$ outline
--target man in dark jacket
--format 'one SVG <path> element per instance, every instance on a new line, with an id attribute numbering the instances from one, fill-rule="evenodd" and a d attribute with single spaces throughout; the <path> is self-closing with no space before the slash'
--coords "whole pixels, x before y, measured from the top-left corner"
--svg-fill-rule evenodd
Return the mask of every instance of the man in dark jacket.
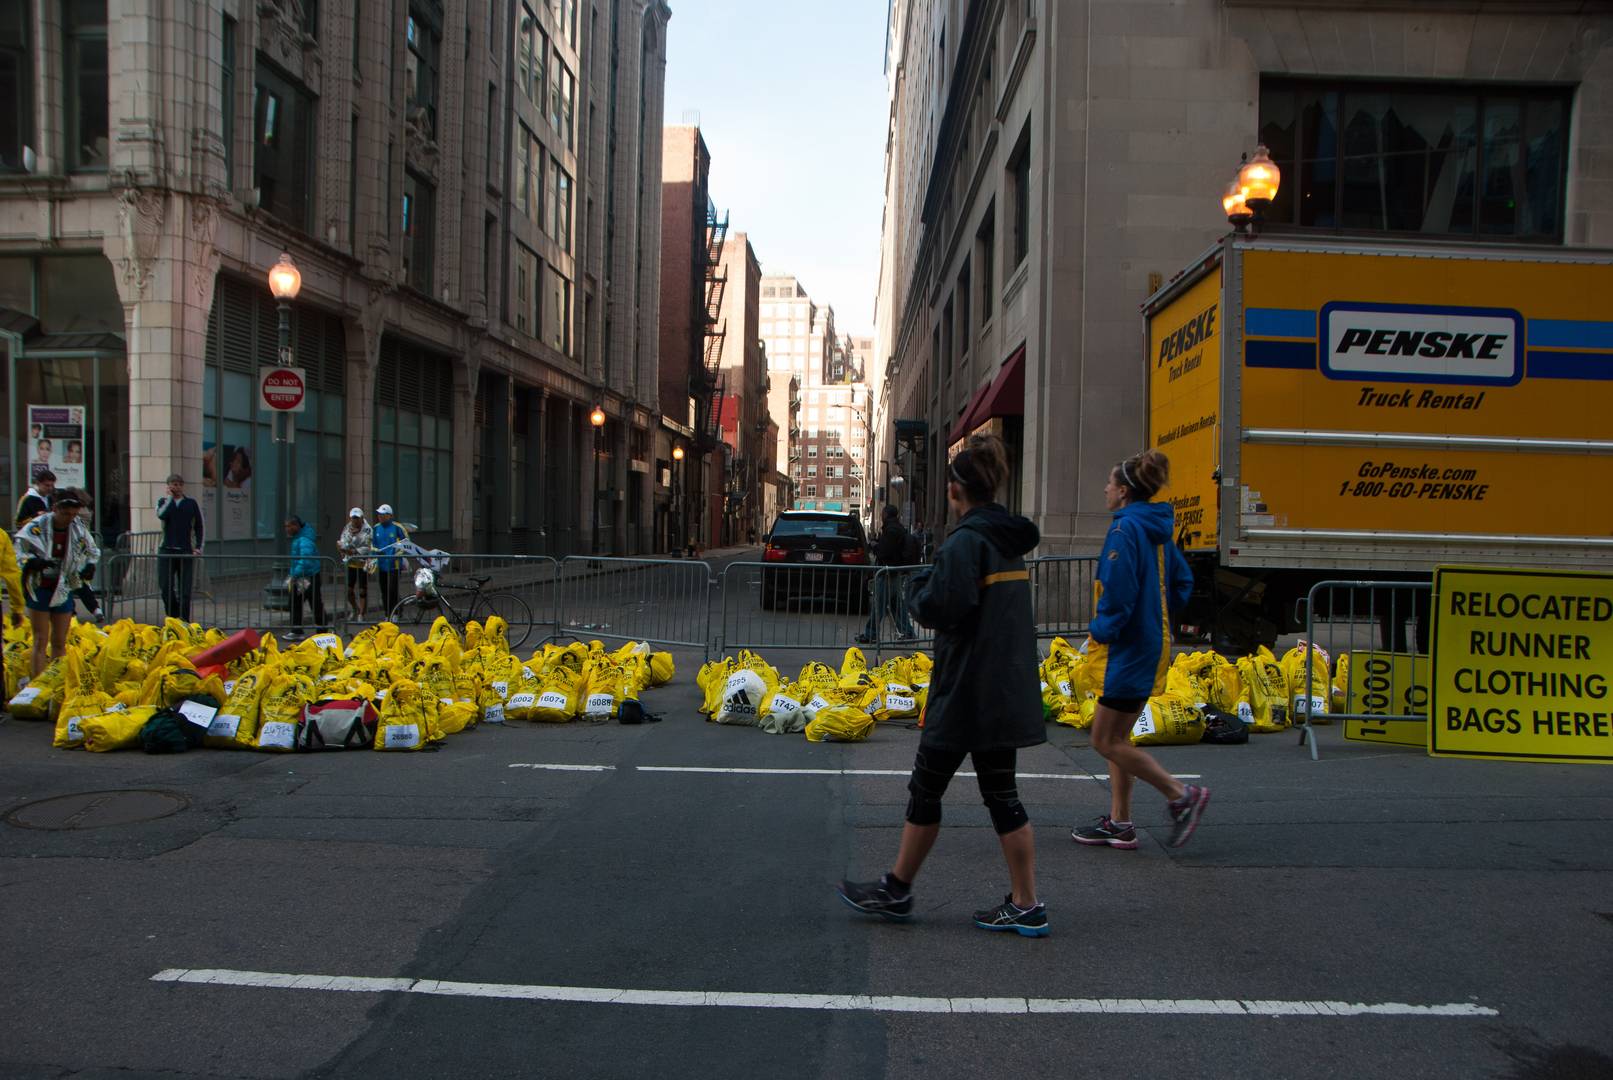
<path id="1" fill-rule="evenodd" d="M 15 519 L 15 525 L 19 528 L 49 510 L 57 479 L 54 473 L 48 470 L 42 470 L 34 476 L 33 482 L 20 501 Z"/>
<path id="2" fill-rule="evenodd" d="M 861 643 L 872 643 L 878 640 L 880 622 L 888 610 L 901 640 L 912 639 L 915 635 L 906 607 L 905 575 L 892 571 L 877 574 L 874 581 L 874 595 L 867 624 L 856 640 Z M 899 567 L 911 565 L 908 555 L 908 532 L 900 522 L 898 509 L 886 504 L 882 517 L 883 524 L 874 551 L 876 561 L 880 567 Z"/>
<path id="3" fill-rule="evenodd" d="M 162 526 L 162 538 L 159 550 L 159 583 L 166 616 L 177 618 L 188 623 L 191 619 L 191 598 L 196 559 L 203 551 L 205 528 L 201 508 L 195 499 L 186 495 L 184 481 L 180 474 L 174 473 L 167 477 L 168 495 L 158 499 L 156 511 Z"/>

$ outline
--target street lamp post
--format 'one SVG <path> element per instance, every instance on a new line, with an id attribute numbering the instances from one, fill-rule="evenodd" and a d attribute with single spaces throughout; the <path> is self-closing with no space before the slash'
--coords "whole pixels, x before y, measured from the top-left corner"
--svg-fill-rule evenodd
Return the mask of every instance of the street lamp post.
<path id="1" fill-rule="evenodd" d="M 601 405 L 596 405 L 590 413 L 589 420 L 595 431 L 594 462 L 595 462 L 592 528 L 592 551 L 595 555 L 599 554 L 600 537 L 600 503 L 602 495 L 601 484 L 601 470 L 603 431 L 606 420 L 606 415 Z"/>
<path id="2" fill-rule="evenodd" d="M 1222 209 L 1239 235 L 1253 235 L 1262 221 L 1264 212 L 1272 205 L 1280 188 L 1281 170 L 1271 159 L 1267 147 L 1263 144 L 1257 146 L 1252 157 L 1245 155 L 1235 176 L 1221 196 Z"/>
<path id="3" fill-rule="evenodd" d="M 685 450 L 681 445 L 675 445 L 672 451 L 673 464 L 672 479 L 675 529 L 674 538 L 674 551 L 681 551 L 685 545 L 684 532 L 685 528 L 683 499 L 681 479 Z"/>
<path id="4" fill-rule="evenodd" d="M 268 272 L 269 287 L 277 303 L 278 323 L 278 367 L 290 367 L 293 362 L 293 351 L 290 338 L 290 318 L 291 304 L 300 292 L 301 275 L 288 252 L 282 252 L 279 260 Z M 277 497 L 278 522 L 283 522 L 291 516 L 290 442 L 294 439 L 294 418 L 289 412 L 272 414 L 272 436 L 277 445 L 278 474 Z"/>

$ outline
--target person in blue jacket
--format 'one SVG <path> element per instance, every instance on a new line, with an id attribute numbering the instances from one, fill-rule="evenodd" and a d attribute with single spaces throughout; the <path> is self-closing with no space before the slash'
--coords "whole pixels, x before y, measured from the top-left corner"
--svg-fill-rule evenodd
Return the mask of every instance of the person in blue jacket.
<path id="1" fill-rule="evenodd" d="M 377 522 L 371 529 L 371 547 L 377 556 L 378 582 L 381 594 L 380 620 L 389 619 L 398 602 L 400 572 L 404 567 L 404 560 L 397 555 L 401 547 L 409 538 L 408 532 L 394 520 L 391 504 L 383 503 L 376 510 Z"/>
<path id="2" fill-rule="evenodd" d="M 1111 809 L 1093 825 L 1072 829 L 1075 842 L 1131 850 L 1139 846 L 1130 810 L 1133 781 L 1139 777 L 1166 796 L 1173 828 L 1169 846 L 1180 847 L 1193 835 L 1211 794 L 1206 787 L 1181 784 L 1147 752 L 1131 744 L 1130 733 L 1148 698 L 1162 693 L 1171 659 L 1170 613 L 1186 604 L 1194 587 L 1191 571 L 1174 541 L 1174 513 L 1170 503 L 1150 501 L 1169 481 L 1169 460 L 1153 448 L 1122 461 L 1111 472 L 1104 496 L 1114 519 L 1097 564 L 1097 608 L 1089 626 L 1088 664 L 1102 665 L 1102 686 L 1091 730 L 1092 747 L 1110 763 Z"/>
<path id="3" fill-rule="evenodd" d="M 294 515 L 285 522 L 285 533 L 291 539 L 290 552 L 292 559 L 288 580 L 293 628 L 300 630 L 303 624 L 304 601 L 311 601 L 311 612 L 316 626 L 325 626 L 325 615 L 322 598 L 321 581 L 321 566 L 314 527 Z"/>

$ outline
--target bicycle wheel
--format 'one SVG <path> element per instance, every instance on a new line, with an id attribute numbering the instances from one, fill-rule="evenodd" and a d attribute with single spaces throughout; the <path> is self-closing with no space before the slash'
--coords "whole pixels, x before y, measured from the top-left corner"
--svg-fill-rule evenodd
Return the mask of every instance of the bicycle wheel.
<path id="1" fill-rule="evenodd" d="M 422 598 L 418 596 L 406 596 L 396 604 L 389 616 L 391 622 L 398 626 L 400 633 L 409 635 L 417 641 L 426 640 L 437 617 L 449 614 L 438 598 Z"/>
<path id="2" fill-rule="evenodd" d="M 474 620 L 485 623 L 490 616 L 496 615 L 504 619 L 508 625 L 507 636 L 509 651 L 514 652 L 526 642 L 533 629 L 533 617 L 529 605 L 519 596 L 510 592 L 498 592 L 484 595 L 480 598 L 472 616 Z"/>

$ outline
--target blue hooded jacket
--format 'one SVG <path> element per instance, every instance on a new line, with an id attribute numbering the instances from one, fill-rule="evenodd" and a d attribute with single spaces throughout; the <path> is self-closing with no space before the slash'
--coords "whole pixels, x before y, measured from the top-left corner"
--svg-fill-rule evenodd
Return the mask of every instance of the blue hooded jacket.
<path id="1" fill-rule="evenodd" d="M 305 523 L 300 531 L 291 541 L 290 552 L 293 560 L 290 570 L 290 575 L 295 578 L 313 578 L 319 575 L 321 566 L 314 527 Z"/>
<path id="2" fill-rule="evenodd" d="M 1097 572 L 1098 601 L 1089 629 L 1093 641 L 1108 647 L 1102 695 L 1127 698 L 1145 698 L 1160 692 L 1170 659 L 1169 610 L 1181 609 L 1192 595 L 1193 576 L 1174 540 L 1174 511 L 1167 502 L 1131 503 L 1117 510 L 1100 556 Z"/>

